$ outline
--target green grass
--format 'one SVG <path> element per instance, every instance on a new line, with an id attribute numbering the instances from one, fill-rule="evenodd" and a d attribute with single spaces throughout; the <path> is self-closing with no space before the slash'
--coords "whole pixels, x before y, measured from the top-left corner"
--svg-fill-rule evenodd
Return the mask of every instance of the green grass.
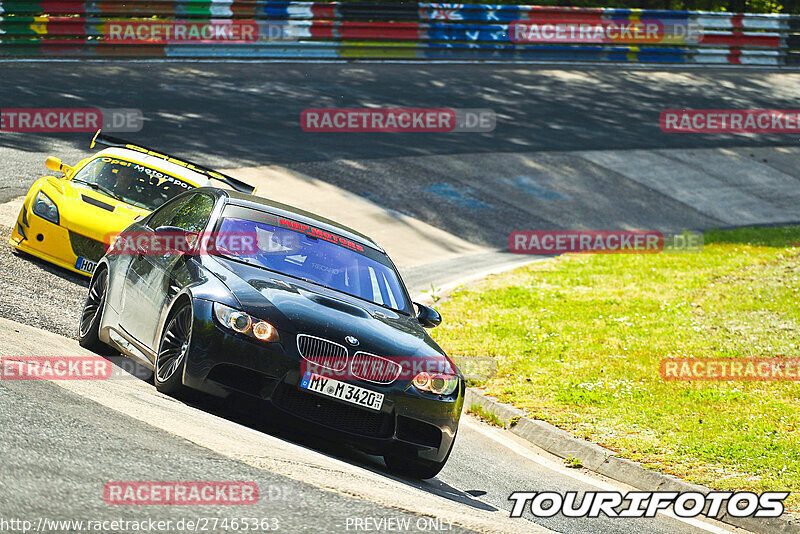
<path id="1" fill-rule="evenodd" d="M 505 423 L 497 416 L 493 413 L 485 409 L 478 404 L 474 403 L 468 407 L 467 412 L 473 414 L 477 416 L 486 422 L 492 425 L 504 428 L 506 427 Z"/>
<path id="2" fill-rule="evenodd" d="M 652 468 L 721 490 L 785 490 L 800 492 L 800 384 L 792 382 L 664 382 L 659 375 L 660 360 L 670 357 L 800 357 L 800 227 L 785 227 L 706 232 L 704 252 L 696 254 L 631 255 L 567 255 L 501 275 L 459 292 L 438 304 L 445 323 L 433 332 L 437 341 L 454 356 L 490 356 L 498 359 L 498 374 L 481 384 L 489 394 L 525 410 L 529 417 L 543 419 Z M 785 503 L 794 512 L 800 511 L 800 493 L 793 493 Z"/>

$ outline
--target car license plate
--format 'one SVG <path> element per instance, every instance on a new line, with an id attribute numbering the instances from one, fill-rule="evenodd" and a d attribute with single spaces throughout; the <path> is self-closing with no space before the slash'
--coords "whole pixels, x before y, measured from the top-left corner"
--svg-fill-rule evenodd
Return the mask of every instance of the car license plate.
<path id="1" fill-rule="evenodd" d="M 97 262 L 92 261 L 86 259 L 82 257 L 78 257 L 75 266 L 79 270 L 88 273 L 92 274 L 97 266 Z"/>
<path id="2" fill-rule="evenodd" d="M 383 394 L 333 379 L 328 378 L 306 371 L 299 387 L 324 395 L 328 396 L 377 411 L 381 409 L 384 398 Z"/>

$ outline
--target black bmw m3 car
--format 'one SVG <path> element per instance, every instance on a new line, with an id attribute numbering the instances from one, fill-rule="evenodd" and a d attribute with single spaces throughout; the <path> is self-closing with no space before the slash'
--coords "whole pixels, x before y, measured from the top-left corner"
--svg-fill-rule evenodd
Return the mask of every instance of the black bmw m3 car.
<path id="1" fill-rule="evenodd" d="M 464 379 L 454 363 L 424 330 L 442 322 L 435 309 L 413 303 L 395 267 L 382 248 L 365 235 L 308 212 L 245 193 L 214 188 L 199 188 L 178 196 L 129 227 L 116 238 L 94 272 L 78 330 L 81 345 L 98 351 L 112 347 L 152 368 L 156 388 L 171 395 L 185 386 L 225 398 L 234 393 L 259 398 L 311 431 L 351 444 L 369 453 L 383 455 L 390 471 L 417 478 L 434 477 L 446 462 L 455 439 L 465 391 Z"/>

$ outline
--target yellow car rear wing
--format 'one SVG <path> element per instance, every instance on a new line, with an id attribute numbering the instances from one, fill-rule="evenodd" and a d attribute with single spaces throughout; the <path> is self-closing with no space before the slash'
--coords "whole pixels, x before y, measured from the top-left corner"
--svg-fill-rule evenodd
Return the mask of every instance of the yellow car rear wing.
<path id="1" fill-rule="evenodd" d="M 96 144 L 98 144 L 109 147 L 130 149 L 150 156 L 157 157 L 204 175 L 210 178 L 224 183 L 238 191 L 253 194 L 256 188 L 244 182 L 209 168 L 165 153 L 159 152 L 145 146 L 134 144 L 122 139 L 102 134 L 99 129 L 90 143 L 90 148 L 94 148 Z"/>

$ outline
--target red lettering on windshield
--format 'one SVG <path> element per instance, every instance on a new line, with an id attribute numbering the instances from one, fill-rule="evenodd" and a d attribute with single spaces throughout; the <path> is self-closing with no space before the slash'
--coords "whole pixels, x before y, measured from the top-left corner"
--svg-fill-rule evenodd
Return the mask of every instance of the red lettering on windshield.
<path id="1" fill-rule="evenodd" d="M 324 240 L 356 251 L 363 252 L 364 250 L 363 246 L 352 241 L 344 238 L 307 225 L 281 218 L 279 220 L 279 224 L 295 231 L 303 233 L 312 237 Z"/>

